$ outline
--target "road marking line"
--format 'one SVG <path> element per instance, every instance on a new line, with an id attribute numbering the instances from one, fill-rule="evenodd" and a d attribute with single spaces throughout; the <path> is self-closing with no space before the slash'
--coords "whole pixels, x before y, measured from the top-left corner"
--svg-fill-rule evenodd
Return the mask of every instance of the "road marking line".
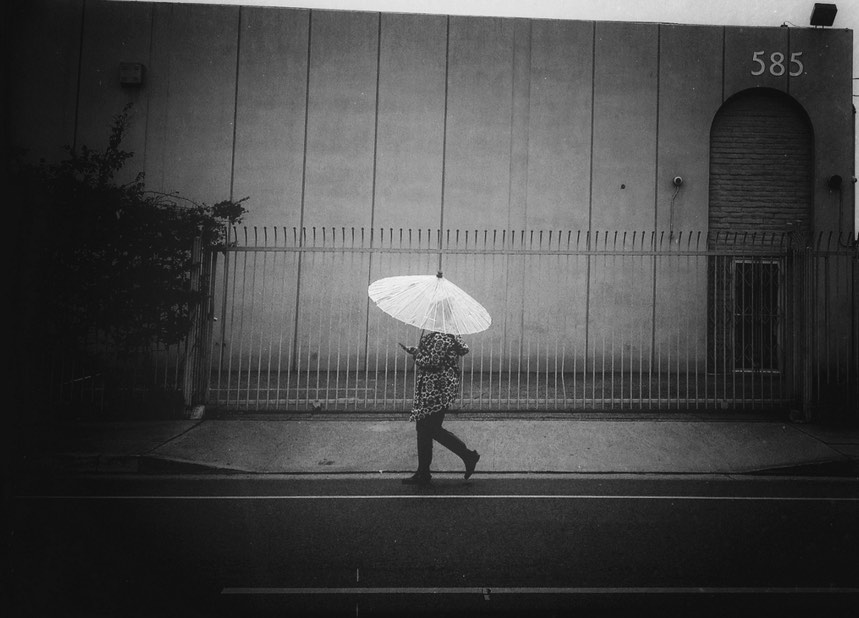
<path id="1" fill-rule="evenodd" d="M 410 499 L 425 500 L 473 500 L 477 499 L 516 500 L 671 500 L 696 501 L 764 501 L 835 502 L 859 502 L 859 496 L 853 497 L 768 496 L 695 496 L 673 495 L 567 495 L 537 494 L 428 495 L 393 495 L 221 495 L 192 496 L 188 495 L 65 495 L 40 495 L 18 496 L 19 499 L 32 500 L 212 500 L 406 500 Z"/>
<path id="2" fill-rule="evenodd" d="M 303 588 L 281 587 L 227 587 L 222 589 L 221 594 L 226 595 L 295 595 L 386 594 L 390 595 L 403 594 L 473 594 L 477 595 L 500 594 L 566 594 L 579 595 L 602 594 L 859 594 L 859 588 L 817 587 L 496 587 L 381 587 L 377 588 L 361 587 L 348 588 L 344 587 L 321 588 L 317 587 Z"/>
<path id="3" fill-rule="evenodd" d="M 740 482 L 753 483 L 780 483 L 800 481 L 822 481 L 841 484 L 856 482 L 856 477 L 807 475 L 769 475 L 747 470 L 699 472 L 565 472 L 538 471 L 534 472 L 493 472 L 483 471 L 480 480 L 491 481 L 522 480 L 550 481 L 563 480 L 591 481 L 596 480 L 620 481 L 633 480 L 658 481 L 697 481 L 704 480 L 735 484 Z M 135 478 L 147 481 L 169 479 L 216 481 L 220 480 L 239 481 L 253 481 L 261 483 L 276 481 L 290 481 L 301 482 L 318 480 L 348 482 L 357 480 L 398 481 L 407 471 L 384 470 L 380 472 L 360 472 L 342 471 L 320 472 L 236 472 L 220 473 L 216 472 L 172 474 L 138 473 Z M 65 478 L 105 479 L 112 480 L 127 479 L 127 473 L 106 471 L 69 474 Z M 432 477 L 442 481 L 452 481 L 461 479 L 461 472 L 439 472 Z"/>

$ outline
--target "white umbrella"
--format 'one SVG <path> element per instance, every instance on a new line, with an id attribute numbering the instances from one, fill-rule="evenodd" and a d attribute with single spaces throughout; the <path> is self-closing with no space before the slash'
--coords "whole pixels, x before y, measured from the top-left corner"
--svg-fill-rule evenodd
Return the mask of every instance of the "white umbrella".
<path id="1" fill-rule="evenodd" d="M 436 275 L 416 275 L 388 277 L 373 282 L 369 287 L 369 296 L 382 311 L 401 321 L 422 329 L 460 335 L 480 332 L 487 329 L 491 323 L 491 317 L 483 306 L 460 288 L 445 278 L 440 272 Z"/>

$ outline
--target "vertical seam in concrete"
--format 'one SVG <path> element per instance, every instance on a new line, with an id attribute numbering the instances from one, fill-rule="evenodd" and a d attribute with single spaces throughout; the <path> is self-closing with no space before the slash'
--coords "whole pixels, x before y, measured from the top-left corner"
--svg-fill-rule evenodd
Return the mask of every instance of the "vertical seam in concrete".
<path id="1" fill-rule="evenodd" d="M 382 20 L 382 13 L 379 11 L 377 21 L 377 43 L 376 66 L 375 95 L 374 127 L 373 162 L 372 168 L 371 191 L 370 236 L 370 251 L 368 256 L 367 286 L 371 283 L 373 264 L 374 231 L 375 219 L 376 193 L 378 146 L 380 76 Z M 364 332 L 365 368 L 369 366 L 369 333 L 370 311 L 370 299 L 368 295 L 365 299 L 366 305 Z"/>
<path id="2" fill-rule="evenodd" d="M 528 37 L 527 44 L 528 59 L 527 66 L 527 95 L 525 103 L 526 105 L 525 142 L 524 146 L 525 152 L 524 177 L 524 214 L 526 227 L 528 227 L 529 185 L 530 153 L 530 118 L 532 95 L 532 88 L 533 82 L 532 78 L 533 60 L 533 20 L 528 20 L 527 37 Z"/>
<path id="3" fill-rule="evenodd" d="M 589 164 L 589 172 L 590 178 L 588 196 L 588 224 L 587 229 L 589 235 L 592 227 L 593 192 L 594 170 L 594 135 L 595 129 L 594 125 L 595 119 L 595 73 L 597 26 L 596 22 L 592 22 L 592 36 L 591 99 L 590 122 L 590 142 L 589 147 L 590 151 Z"/>
<path id="4" fill-rule="evenodd" d="M 586 234 L 586 248 L 590 251 L 591 245 L 592 212 L 593 206 L 594 158 L 595 110 L 595 83 L 596 77 L 595 73 L 597 32 L 597 23 L 592 21 L 591 96 L 590 125 L 590 144 L 589 173 L 590 179 L 588 197 L 588 224 Z M 587 255 L 586 259 L 585 322 L 585 335 L 583 363 L 586 369 L 589 348 L 590 314 L 590 307 L 591 295 L 590 291 L 591 275 L 591 256 Z"/>
<path id="5" fill-rule="evenodd" d="M 242 24 L 243 6 L 238 6 L 237 25 L 236 48 L 234 94 L 233 124 L 232 133 L 230 172 L 229 199 L 234 201 L 235 164 L 236 154 L 237 124 L 239 96 L 240 63 L 242 34 Z"/>
<path id="6" fill-rule="evenodd" d="M 146 102 L 146 112 L 144 116 L 144 130 L 143 145 L 142 168 L 145 172 L 146 169 L 148 145 L 149 145 L 149 135 L 151 104 L 151 89 L 147 88 L 145 92 Z M 155 11 L 154 4 L 149 4 L 149 11 L 150 16 L 149 23 L 149 49 L 147 61 L 147 65 L 151 66 L 154 52 L 155 26 Z"/>
<path id="7" fill-rule="evenodd" d="M 307 166 L 308 141 L 309 129 L 309 114 L 311 63 L 312 33 L 312 22 L 313 10 L 308 10 L 307 35 L 306 71 L 305 80 L 305 102 L 302 165 L 299 223 L 299 246 L 303 246 L 303 232 L 306 194 Z"/>
<path id="8" fill-rule="evenodd" d="M 166 190 L 165 183 L 165 171 L 171 142 L 169 133 L 170 95 L 172 75 L 172 54 L 168 54 L 166 63 L 166 67 L 164 83 L 163 130 L 164 135 L 162 147 L 160 149 L 161 159 L 159 169 L 160 174 L 159 182 L 159 186 L 162 191 Z M 168 40 L 172 39 L 172 32 L 175 27 L 175 5 L 168 4 L 167 35 Z"/>
<path id="9" fill-rule="evenodd" d="M 655 143 L 654 216 L 654 244 L 658 227 L 659 168 L 659 147 L 660 125 L 659 119 L 660 107 L 661 65 L 661 36 L 662 30 L 661 26 L 657 24 L 656 75 L 656 110 Z M 655 340 L 656 328 L 657 271 L 657 263 L 658 257 L 654 254 L 652 262 L 652 288 L 651 311 L 651 368 L 655 358 L 656 344 Z"/>
<path id="10" fill-rule="evenodd" d="M 85 22 L 87 6 L 87 0 L 82 1 L 80 15 L 79 38 L 78 50 L 77 69 L 75 92 L 75 106 L 73 118 L 72 139 L 72 152 L 76 153 L 78 136 L 78 120 L 80 109 L 81 86 L 83 62 L 83 55 L 85 31 Z"/>
<path id="11" fill-rule="evenodd" d="M 513 206 L 514 145 L 515 128 L 516 120 L 515 114 L 516 80 L 516 23 L 515 19 L 512 23 L 512 34 L 510 63 L 511 77 L 509 124 L 508 155 L 508 197 L 507 222 L 506 229 L 510 230 L 511 240 L 515 238 L 515 233 L 512 228 L 512 222 L 511 213 Z M 511 270 L 512 256 L 508 253 L 505 259 L 505 306 L 510 308 L 511 294 Z M 520 331 L 518 354 L 521 364 L 522 339 L 524 334 Z M 504 339 L 507 339 L 507 318 L 505 318 L 505 326 Z"/>
<path id="12" fill-rule="evenodd" d="M 528 55 L 527 62 L 527 95 L 525 103 L 525 137 L 523 146 L 525 150 L 525 160 L 523 173 L 524 193 L 523 209 L 524 227 L 528 229 L 528 171 L 530 159 L 529 155 L 530 135 L 530 115 L 531 91 L 532 81 L 531 77 L 532 61 L 532 30 L 533 20 L 528 20 L 527 25 L 527 51 Z M 526 279 L 524 272 L 521 281 L 521 290 L 522 288 L 520 311 L 520 333 L 524 334 L 525 330 L 525 317 Z M 520 337 L 520 356 L 523 337 Z"/>
<path id="13" fill-rule="evenodd" d="M 511 82 L 510 99 L 508 153 L 508 195 L 507 226 L 508 230 L 512 228 L 512 222 L 511 213 L 513 206 L 513 184 L 514 168 L 515 164 L 514 159 L 514 146 L 516 119 L 516 108 L 515 104 L 517 79 L 516 78 L 516 23 L 515 19 L 512 23 L 511 61 Z"/>
<path id="14" fill-rule="evenodd" d="M 445 69 L 444 94 L 444 100 L 442 134 L 441 188 L 440 199 L 440 211 L 438 245 L 439 250 L 438 265 L 438 272 L 443 272 L 443 252 L 442 248 L 444 221 L 445 191 L 446 175 L 446 158 L 448 107 L 449 81 L 450 32 L 450 16 L 446 16 L 446 23 Z"/>
<path id="15" fill-rule="evenodd" d="M 378 142 L 379 116 L 380 72 L 381 44 L 382 20 L 382 12 L 378 13 L 377 32 L 376 76 L 375 82 L 374 123 L 374 133 L 372 173 L 371 180 L 371 201 L 370 224 L 370 247 L 373 248 L 373 231 L 375 223 L 376 190 L 377 184 Z M 372 261 L 372 253 L 370 253 L 370 258 Z"/>
<path id="16" fill-rule="evenodd" d="M 303 146 L 302 171 L 298 236 L 298 245 L 299 249 L 297 257 L 296 274 L 296 286 L 294 306 L 293 349 L 293 358 L 291 362 L 294 368 L 298 355 L 298 331 L 299 327 L 300 295 L 303 257 L 304 235 L 304 218 L 306 186 L 308 138 L 311 62 L 312 32 L 312 21 L 313 11 L 308 9 L 307 36 L 306 71 L 305 84 L 305 108 Z"/>
<path id="17" fill-rule="evenodd" d="M 655 132 L 655 156 L 654 179 L 654 213 L 653 218 L 655 232 L 658 228 L 659 224 L 658 210 L 659 204 L 659 177 L 660 169 L 659 150 L 660 128 L 660 114 L 661 62 L 661 37 L 662 29 L 661 25 L 657 25 L 657 36 L 656 99 Z"/>

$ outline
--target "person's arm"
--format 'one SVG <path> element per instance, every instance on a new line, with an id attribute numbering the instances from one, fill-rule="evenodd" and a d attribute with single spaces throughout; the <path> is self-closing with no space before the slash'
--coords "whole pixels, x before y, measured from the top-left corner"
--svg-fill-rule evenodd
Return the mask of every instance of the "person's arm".
<path id="1" fill-rule="evenodd" d="M 455 350 L 459 356 L 463 356 L 469 353 L 469 347 L 459 335 L 455 335 Z"/>

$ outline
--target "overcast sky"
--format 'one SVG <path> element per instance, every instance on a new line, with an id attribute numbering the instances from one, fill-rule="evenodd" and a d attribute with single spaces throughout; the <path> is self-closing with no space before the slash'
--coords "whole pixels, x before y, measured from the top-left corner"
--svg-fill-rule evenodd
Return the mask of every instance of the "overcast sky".
<path id="1" fill-rule="evenodd" d="M 393 12 L 530 17 L 594 20 L 647 21 L 724 25 L 746 25 L 779 26 L 785 23 L 800 27 L 808 26 L 814 2 L 806 0 L 170 0 L 174 2 L 192 2 L 208 4 L 232 4 Z M 839 0 L 836 4 L 838 11 L 833 27 L 855 30 L 859 22 L 859 0 Z"/>
<path id="2" fill-rule="evenodd" d="M 719 25 L 782 26 L 808 27 L 814 2 L 805 0 L 171 0 L 175 2 L 192 2 L 208 4 L 230 4 L 411 13 L 432 13 L 436 14 L 550 18 L 586 20 L 638 21 Z M 838 0 L 834 28 L 854 30 L 853 61 L 853 84 L 854 106 L 859 99 L 859 51 L 855 39 L 855 32 L 859 26 L 859 0 Z M 859 209 L 857 209 L 855 231 L 859 231 Z"/>

